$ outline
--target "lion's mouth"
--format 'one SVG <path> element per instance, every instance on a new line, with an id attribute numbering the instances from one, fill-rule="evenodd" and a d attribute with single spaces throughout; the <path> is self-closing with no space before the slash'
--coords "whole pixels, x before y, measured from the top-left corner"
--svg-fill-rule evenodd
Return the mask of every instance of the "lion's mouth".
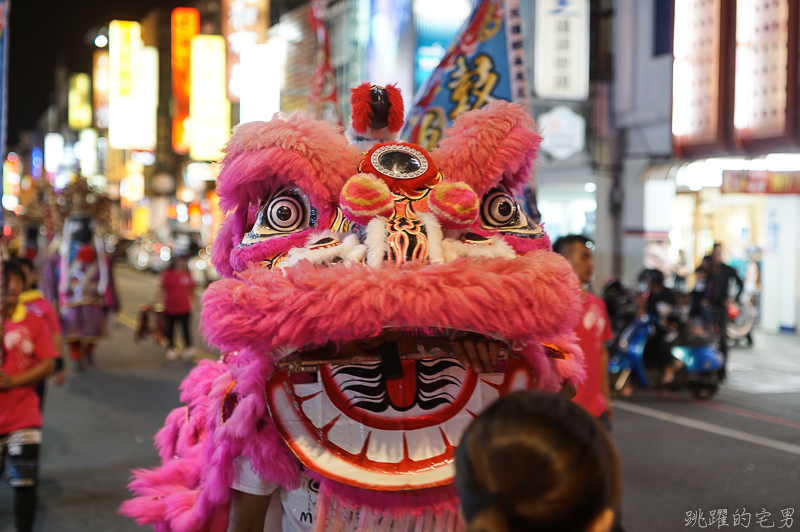
<path id="1" fill-rule="evenodd" d="M 267 395 L 273 417 L 280 432 L 301 461 L 313 470 L 347 484 L 370 489 L 393 490 L 438 486 L 452 481 L 453 452 L 469 422 L 495 399 L 511 390 L 531 387 L 533 375 L 521 360 L 508 354 L 508 347 L 492 373 L 477 374 L 467 368 L 453 355 L 452 342 L 474 337 L 470 332 L 408 329 L 389 331 L 374 339 L 349 343 L 336 349 L 324 348 L 294 354 L 281 360 L 283 368 L 268 382 Z"/>

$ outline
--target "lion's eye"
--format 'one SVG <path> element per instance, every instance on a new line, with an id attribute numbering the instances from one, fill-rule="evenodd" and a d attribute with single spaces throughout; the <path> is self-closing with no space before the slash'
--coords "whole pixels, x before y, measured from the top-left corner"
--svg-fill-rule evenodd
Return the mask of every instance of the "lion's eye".
<path id="1" fill-rule="evenodd" d="M 255 222 L 251 230 L 245 234 L 241 242 L 240 246 L 250 245 L 274 237 L 283 236 L 305 230 L 316 225 L 316 212 L 309 204 L 304 194 L 298 189 L 282 190 L 268 200 L 262 203 L 257 213 Z"/>
<path id="2" fill-rule="evenodd" d="M 290 232 L 295 230 L 302 224 L 305 219 L 305 207 L 301 201 L 291 195 L 279 196 L 271 200 L 259 216 L 259 219 L 265 221 L 267 225 L 278 231 Z"/>
<path id="3" fill-rule="evenodd" d="M 517 216 L 517 204 L 514 198 L 505 192 L 495 191 L 488 194 L 484 198 L 481 215 L 485 224 L 494 227 L 501 227 L 507 225 L 515 220 Z"/>

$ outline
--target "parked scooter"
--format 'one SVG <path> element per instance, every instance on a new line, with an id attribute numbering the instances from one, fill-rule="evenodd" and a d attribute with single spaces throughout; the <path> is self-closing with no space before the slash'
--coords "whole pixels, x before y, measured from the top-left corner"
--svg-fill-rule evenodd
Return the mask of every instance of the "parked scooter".
<path id="1" fill-rule="evenodd" d="M 612 391 L 621 392 L 630 384 L 635 384 L 642 388 L 664 388 L 676 390 L 688 389 L 694 397 L 701 399 L 709 399 L 716 394 L 724 377 L 725 365 L 724 357 L 712 342 L 695 337 L 692 341 L 678 342 L 671 349 L 675 371 L 674 377 L 669 384 L 660 384 L 660 370 L 655 368 L 646 368 L 644 361 L 645 347 L 650 337 L 654 334 L 656 326 L 647 315 L 630 322 L 619 336 L 609 360 L 609 377 Z"/>

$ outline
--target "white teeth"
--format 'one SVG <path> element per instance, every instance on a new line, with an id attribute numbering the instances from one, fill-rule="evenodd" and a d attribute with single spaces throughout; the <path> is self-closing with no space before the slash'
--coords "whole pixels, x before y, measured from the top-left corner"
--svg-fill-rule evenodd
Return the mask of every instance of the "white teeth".
<path id="1" fill-rule="evenodd" d="M 368 434 L 370 433 L 371 429 L 351 419 L 344 415 L 341 415 L 330 429 L 327 435 L 328 439 L 338 447 L 345 451 L 354 455 L 358 455 L 362 450 Z"/>
<path id="2" fill-rule="evenodd" d="M 302 403 L 302 408 L 303 412 L 316 428 L 320 429 L 326 425 L 337 416 L 341 415 L 341 412 L 332 404 L 320 383 L 311 383 L 307 384 L 294 385 L 296 395 L 301 401 L 303 397 L 311 397 Z"/>
<path id="3" fill-rule="evenodd" d="M 372 429 L 369 445 L 367 451 L 367 458 L 375 462 L 392 463 L 399 463 L 403 458 L 403 448 L 402 435 L 401 431 L 385 431 L 376 429 Z"/>
<path id="4" fill-rule="evenodd" d="M 498 388 L 502 383 L 504 378 L 503 374 L 492 373 L 494 374 L 484 374 L 479 377 L 479 385 L 480 392 L 483 396 L 487 404 L 495 401 L 501 395 Z"/>
<path id="5" fill-rule="evenodd" d="M 462 410 L 453 417 L 441 425 L 449 445 L 454 447 L 458 445 L 463 434 L 467 427 L 474 418 L 464 410 Z"/>
<path id="6" fill-rule="evenodd" d="M 442 455 L 446 450 L 445 442 L 442 439 L 438 425 L 422 429 L 405 432 L 409 453 L 409 459 L 416 461 L 420 461 Z"/>

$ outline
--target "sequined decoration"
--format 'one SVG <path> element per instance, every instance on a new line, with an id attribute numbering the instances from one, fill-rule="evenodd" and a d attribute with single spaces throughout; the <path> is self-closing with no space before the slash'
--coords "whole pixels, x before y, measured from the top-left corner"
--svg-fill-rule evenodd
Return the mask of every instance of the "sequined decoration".
<path id="1" fill-rule="evenodd" d="M 545 353 L 548 358 L 564 360 L 568 359 L 568 352 L 564 349 L 558 346 L 551 344 L 542 344 L 545 349 Z"/>
<path id="2" fill-rule="evenodd" d="M 236 383 L 232 383 L 229 388 L 223 401 L 221 411 L 221 419 L 223 425 L 229 420 L 233 413 L 240 399 L 239 395 L 232 390 Z"/>

